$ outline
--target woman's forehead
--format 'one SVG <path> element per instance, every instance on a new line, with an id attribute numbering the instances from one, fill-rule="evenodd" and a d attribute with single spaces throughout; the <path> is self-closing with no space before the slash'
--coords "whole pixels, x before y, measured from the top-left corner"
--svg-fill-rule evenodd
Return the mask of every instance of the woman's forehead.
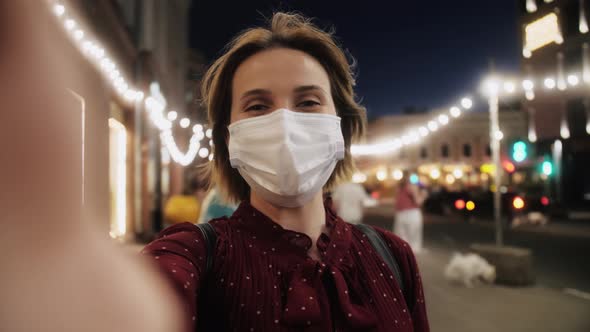
<path id="1" fill-rule="evenodd" d="M 300 86 L 318 86 L 326 91 L 330 92 L 330 83 L 328 75 L 323 66 L 313 57 L 301 51 L 284 48 L 276 48 L 257 53 L 245 60 L 237 69 L 233 79 L 232 85 L 234 96 L 238 98 L 244 93 L 253 89 L 262 89 L 274 92 L 290 92 Z"/>

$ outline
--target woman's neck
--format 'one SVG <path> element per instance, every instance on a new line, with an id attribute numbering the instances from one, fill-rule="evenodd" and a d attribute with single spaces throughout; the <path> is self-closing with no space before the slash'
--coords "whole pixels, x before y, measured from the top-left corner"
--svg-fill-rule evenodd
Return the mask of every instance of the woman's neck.
<path id="1" fill-rule="evenodd" d="M 300 207 L 292 208 L 288 208 L 274 205 L 263 199 L 254 192 L 251 193 L 250 200 L 250 204 L 255 208 L 286 229 L 302 233 L 310 237 L 312 241 L 312 245 L 309 254 L 312 258 L 319 260 L 319 256 L 317 251 L 316 242 L 320 235 L 325 229 L 325 211 L 322 192 L 320 191 L 312 200 Z"/>

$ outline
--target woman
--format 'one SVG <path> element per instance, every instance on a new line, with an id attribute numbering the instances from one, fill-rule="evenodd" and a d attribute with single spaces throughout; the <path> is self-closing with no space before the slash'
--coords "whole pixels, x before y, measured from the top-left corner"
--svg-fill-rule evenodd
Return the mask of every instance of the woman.
<path id="1" fill-rule="evenodd" d="M 350 331 L 429 331 L 421 282 L 414 257 L 409 246 L 391 233 L 379 230 L 400 265 L 408 304 L 388 267 L 360 231 L 343 221 L 323 205 L 322 193 L 353 170 L 349 144 L 364 132 L 365 110 L 354 101 L 352 74 L 346 56 L 329 34 L 318 29 L 301 16 L 278 13 L 272 16 L 270 28 L 249 29 L 233 40 L 225 53 L 210 68 L 204 80 L 203 93 L 213 128 L 214 156 L 212 175 L 220 190 L 231 200 L 242 202 L 232 217 L 211 220 L 217 234 L 212 268 L 204 275 L 207 258 L 205 241 L 199 229 L 193 224 L 176 225 L 167 229 L 144 250 L 170 279 L 185 305 L 187 320 L 193 328 L 220 331 Z"/>
<path id="2" fill-rule="evenodd" d="M 394 233 L 409 243 L 414 253 L 417 254 L 423 250 L 422 246 L 423 232 L 423 218 L 421 208 L 427 197 L 427 193 L 408 181 L 409 174 L 405 174 L 403 178 L 400 180 L 395 202 L 396 218 L 394 226 Z"/>

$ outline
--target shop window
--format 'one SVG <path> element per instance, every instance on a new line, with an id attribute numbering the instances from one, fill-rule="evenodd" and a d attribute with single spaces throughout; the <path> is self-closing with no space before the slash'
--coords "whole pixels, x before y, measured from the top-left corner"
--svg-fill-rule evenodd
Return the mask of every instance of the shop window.
<path id="1" fill-rule="evenodd" d="M 587 114 L 586 107 L 590 106 L 586 104 L 582 98 L 577 99 L 569 100 L 567 103 L 567 122 L 571 137 L 583 137 L 587 135 L 586 130 L 587 118 Z"/>
<path id="2" fill-rule="evenodd" d="M 449 145 L 445 143 L 441 147 L 441 154 L 442 158 L 448 158 L 450 154 L 449 147 Z"/>
<path id="3" fill-rule="evenodd" d="M 127 187 L 126 178 L 127 156 L 126 150 L 127 146 L 127 134 L 124 125 L 112 118 L 109 118 L 109 171 L 110 193 L 111 210 L 110 231 L 111 237 L 116 238 L 126 235 L 126 195 Z"/>
<path id="4" fill-rule="evenodd" d="M 420 156 L 423 160 L 424 159 L 428 158 L 428 152 L 426 147 L 421 147 L 420 152 Z"/>
<path id="5" fill-rule="evenodd" d="M 463 156 L 466 157 L 471 157 L 472 155 L 472 149 L 470 144 L 467 143 L 463 145 Z"/>
<path id="6" fill-rule="evenodd" d="M 487 157 L 491 157 L 492 153 L 491 151 L 491 147 L 489 143 L 487 144 L 486 145 L 485 150 L 485 154 Z"/>

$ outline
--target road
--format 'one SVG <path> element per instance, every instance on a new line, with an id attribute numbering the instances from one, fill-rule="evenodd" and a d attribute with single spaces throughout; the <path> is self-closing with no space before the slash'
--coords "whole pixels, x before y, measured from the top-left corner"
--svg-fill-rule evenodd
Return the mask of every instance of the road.
<path id="1" fill-rule="evenodd" d="M 565 231 L 559 227 L 550 227 L 546 229 L 525 229 L 505 231 L 505 244 L 524 247 L 532 249 L 535 260 L 536 283 L 532 286 L 519 288 L 496 285 L 484 286 L 471 289 L 449 285 L 442 276 L 442 271 L 454 251 L 466 251 L 471 243 L 490 243 L 494 241 L 494 232 L 490 223 L 480 222 L 469 223 L 441 217 L 426 216 L 424 229 L 426 253 L 420 254 L 417 258 L 423 277 L 430 321 L 433 331 L 576 331 L 585 332 L 590 331 L 590 261 L 586 256 L 590 253 L 590 234 L 585 227 Z M 392 210 L 385 207 L 368 210 L 364 222 L 391 230 L 393 218 Z"/>

